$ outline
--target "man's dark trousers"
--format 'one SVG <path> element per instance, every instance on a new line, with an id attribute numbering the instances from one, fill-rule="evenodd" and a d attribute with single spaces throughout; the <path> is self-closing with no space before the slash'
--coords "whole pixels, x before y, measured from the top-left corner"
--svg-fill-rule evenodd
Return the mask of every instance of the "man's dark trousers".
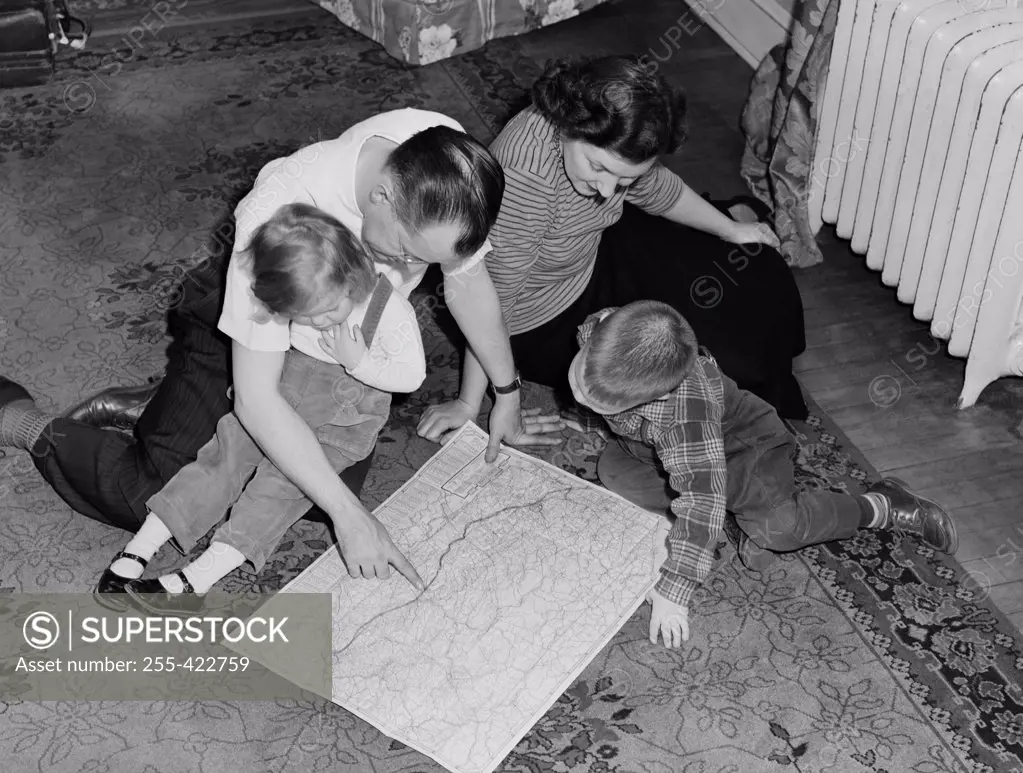
<path id="1" fill-rule="evenodd" d="M 54 419 L 45 429 L 31 451 L 36 468 L 68 505 L 87 517 L 134 532 L 147 517 L 146 503 L 184 466 L 194 461 L 200 448 L 213 437 L 218 420 L 233 408 L 228 393 L 230 382 L 230 339 L 217 329 L 223 293 L 224 260 L 207 261 L 185 275 L 177 302 L 167 316 L 171 338 L 165 375 L 157 391 L 138 420 L 133 435 L 62 418 Z M 373 455 L 347 470 L 341 477 L 358 497 Z"/>

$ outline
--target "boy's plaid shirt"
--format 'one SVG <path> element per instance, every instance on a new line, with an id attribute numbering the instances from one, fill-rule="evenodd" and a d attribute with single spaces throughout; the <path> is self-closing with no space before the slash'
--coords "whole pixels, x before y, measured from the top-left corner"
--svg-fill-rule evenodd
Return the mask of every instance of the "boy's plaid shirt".
<path id="1" fill-rule="evenodd" d="M 671 487 L 677 494 L 671 505 L 676 520 L 668 536 L 669 557 L 662 567 L 656 590 L 670 601 L 686 607 L 697 588 L 710 574 L 718 540 L 723 533 L 726 510 L 726 463 L 722 422 L 725 410 L 726 388 L 737 389 L 733 381 L 723 376 L 714 359 L 702 351 L 687 378 L 667 399 L 648 403 L 623 413 L 604 417 L 615 434 L 653 446 L 668 475 Z M 613 308 L 589 316 L 579 330 L 580 345 L 587 340 L 600 319 Z"/>

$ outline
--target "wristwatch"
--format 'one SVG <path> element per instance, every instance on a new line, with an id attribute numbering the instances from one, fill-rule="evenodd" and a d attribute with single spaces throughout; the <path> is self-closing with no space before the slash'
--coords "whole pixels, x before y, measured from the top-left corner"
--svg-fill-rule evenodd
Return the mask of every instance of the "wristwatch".
<path id="1" fill-rule="evenodd" d="M 510 394 L 520 389 L 522 384 L 520 376 L 516 374 L 515 378 L 508 386 L 498 386 L 494 385 L 493 389 L 496 394 L 503 395 Z"/>

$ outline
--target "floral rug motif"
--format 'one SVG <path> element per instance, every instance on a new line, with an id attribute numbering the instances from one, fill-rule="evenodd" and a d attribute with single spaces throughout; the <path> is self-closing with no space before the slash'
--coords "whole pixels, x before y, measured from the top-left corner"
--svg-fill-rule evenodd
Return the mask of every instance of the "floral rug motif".
<path id="1" fill-rule="evenodd" d="M 517 109 L 542 63 L 526 58 L 513 38 L 428 68 L 404 69 L 359 35 L 277 20 L 258 25 L 182 29 L 114 69 L 109 51 L 92 49 L 45 88 L 0 91 L 0 245 L 0 373 L 23 381 L 47 408 L 65 407 L 93 390 L 158 374 L 164 363 L 163 319 L 183 270 L 226 241 L 213 235 L 265 162 L 385 109 L 410 105 L 444 111 L 486 141 Z M 1023 652 L 1012 627 L 985 599 L 986 588 L 951 560 L 909 542 L 867 532 L 852 539 L 782 556 L 762 575 L 743 570 L 728 546 L 692 608 L 692 639 L 674 652 L 648 642 L 648 609 L 641 609 L 498 767 L 505 773 L 863 773 L 1006 773 L 1023 770 Z M 423 773 L 440 767 L 330 703 L 0 703 L 0 758 L 11 773 L 120 773 L 328 771 Z M 0 459 L 0 586 L 11 591 L 88 592 L 126 535 L 75 515 L 42 483 L 25 454 L 10 453 Z M 420 392 L 395 404 L 364 490 L 367 505 L 379 504 L 437 449 L 413 432 L 424 407 L 455 393 L 459 359 L 425 298 L 438 284 L 429 277 L 414 299 L 421 304 L 430 375 Z M 809 421 L 798 425 L 800 486 L 855 492 L 876 473 L 816 406 Z M 226 582 L 228 588 L 272 590 L 291 580 L 332 542 L 324 524 L 308 519 L 293 529 L 260 578 L 240 570 Z M 597 435 L 569 435 L 543 458 L 592 482 L 603 441 Z M 80 99 L 91 71 L 104 78 L 87 110 Z M 168 551 L 152 564 L 157 573 L 181 561 Z M 550 395 L 530 387 L 529 405 L 550 405 Z"/>

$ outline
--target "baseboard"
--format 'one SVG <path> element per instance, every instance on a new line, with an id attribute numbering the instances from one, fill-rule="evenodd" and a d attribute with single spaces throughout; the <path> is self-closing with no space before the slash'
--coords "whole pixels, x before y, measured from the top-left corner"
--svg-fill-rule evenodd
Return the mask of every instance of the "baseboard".
<path id="1" fill-rule="evenodd" d="M 691 9 L 691 13 L 712 30 L 755 70 L 770 50 L 787 39 L 792 19 L 792 10 L 795 0 L 685 0 Z"/>

